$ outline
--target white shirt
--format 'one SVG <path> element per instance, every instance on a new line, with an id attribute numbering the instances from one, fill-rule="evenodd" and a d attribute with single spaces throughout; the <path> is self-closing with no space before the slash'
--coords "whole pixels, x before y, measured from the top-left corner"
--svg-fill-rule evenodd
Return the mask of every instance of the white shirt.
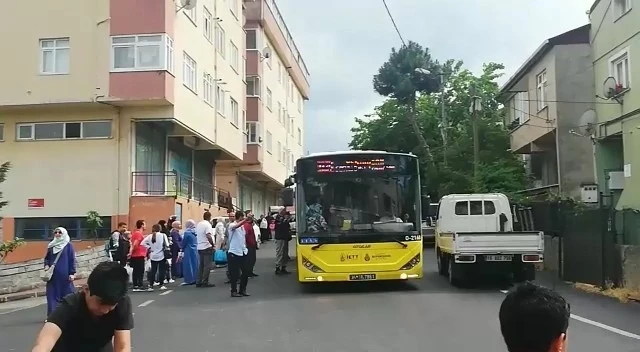
<path id="1" fill-rule="evenodd" d="M 163 261 L 165 259 L 164 252 L 165 246 L 169 247 L 168 246 L 169 242 L 166 234 L 158 232 L 154 235 L 156 235 L 156 239 L 155 243 L 152 242 L 153 234 L 149 235 L 142 241 L 141 245 L 150 249 L 150 259 L 155 262 L 159 261 Z"/>
<path id="2" fill-rule="evenodd" d="M 214 240 L 216 244 L 216 247 L 220 248 L 222 241 L 224 240 L 225 230 L 224 222 L 222 221 L 218 221 L 215 227 L 215 238 Z"/>
<path id="3" fill-rule="evenodd" d="M 214 232 L 213 228 L 210 222 L 206 220 L 201 220 L 196 226 L 195 230 L 197 237 L 197 250 L 203 250 L 208 249 L 213 247 L 207 238 L 207 234 L 213 236 Z"/>
<path id="4" fill-rule="evenodd" d="M 229 233 L 229 252 L 238 256 L 243 256 L 248 254 L 248 250 L 246 246 L 246 233 L 244 229 L 244 226 L 240 226 L 235 229 L 231 226 L 236 226 L 238 222 L 234 222 L 230 224 Z"/>
<path id="5" fill-rule="evenodd" d="M 260 229 L 258 225 L 254 223 L 253 226 L 253 228 L 257 245 L 258 245 L 258 249 L 259 248 L 261 240 L 260 235 Z"/>
<path id="6" fill-rule="evenodd" d="M 267 229 L 268 227 L 268 223 L 266 219 L 267 218 L 263 218 L 260 223 L 260 228 L 263 229 Z"/>

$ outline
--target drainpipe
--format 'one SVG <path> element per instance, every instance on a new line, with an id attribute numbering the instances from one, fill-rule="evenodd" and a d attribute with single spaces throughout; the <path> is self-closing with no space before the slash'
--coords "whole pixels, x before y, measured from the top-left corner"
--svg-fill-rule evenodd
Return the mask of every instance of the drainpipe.
<path id="1" fill-rule="evenodd" d="M 118 218 L 118 222 L 120 221 L 119 217 L 121 209 L 120 209 L 121 187 L 120 189 L 121 181 L 121 161 L 122 157 L 121 152 L 121 143 L 122 139 L 121 134 L 122 126 L 121 109 L 120 107 L 105 101 L 100 101 L 100 99 L 105 97 L 104 95 L 100 95 L 95 97 L 94 101 L 100 104 L 106 105 L 114 108 L 116 112 L 116 134 L 115 138 L 116 146 L 116 157 L 117 161 L 116 170 L 117 175 L 116 180 L 117 184 L 115 190 L 117 195 L 116 200 L 116 215 Z"/>
<path id="2" fill-rule="evenodd" d="M 217 16 L 217 4 L 218 0 L 214 0 L 213 3 L 214 3 L 213 10 L 214 26 L 212 35 L 214 36 L 213 40 L 214 44 L 213 46 L 214 62 L 214 88 L 213 86 L 214 106 L 214 142 L 217 146 L 217 140 L 218 132 L 217 128 L 218 124 L 218 114 L 217 112 L 218 108 L 217 103 L 218 77 L 217 62 L 218 64 L 217 55 L 217 49 L 215 45 L 217 42 L 216 34 L 216 29 L 218 25 L 219 20 Z"/>

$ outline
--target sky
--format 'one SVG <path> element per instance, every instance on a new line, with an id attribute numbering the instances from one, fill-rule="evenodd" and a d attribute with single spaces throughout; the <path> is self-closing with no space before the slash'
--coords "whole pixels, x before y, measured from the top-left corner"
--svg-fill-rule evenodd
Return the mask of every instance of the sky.
<path id="1" fill-rule="evenodd" d="M 391 48 L 400 46 L 401 42 L 386 12 L 382 0 L 275 0 L 310 72 L 311 93 L 310 100 L 305 103 L 304 145 L 307 152 L 347 150 L 352 134 L 350 130 L 355 124 L 354 118 L 370 113 L 385 99 L 373 91 L 372 80 L 378 69 L 388 58 Z M 546 39 L 588 23 L 587 11 L 594 0 L 467 0 L 463 1 L 441 0 L 387 0 L 387 3 L 405 41 L 411 40 L 430 48 L 433 57 L 442 62 L 448 59 L 462 60 L 467 68 L 477 73 L 485 62 L 500 62 L 506 66 L 504 81 L 520 67 L 524 62 Z"/>

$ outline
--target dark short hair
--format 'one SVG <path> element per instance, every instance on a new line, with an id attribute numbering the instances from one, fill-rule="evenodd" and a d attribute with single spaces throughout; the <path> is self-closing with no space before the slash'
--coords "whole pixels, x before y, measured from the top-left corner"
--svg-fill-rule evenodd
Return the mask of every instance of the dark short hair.
<path id="1" fill-rule="evenodd" d="M 167 221 L 163 220 L 159 220 L 158 223 L 161 227 L 162 226 L 167 224 Z"/>
<path id="2" fill-rule="evenodd" d="M 90 274 L 88 278 L 87 283 L 90 295 L 98 297 L 103 304 L 114 305 L 120 302 L 127 295 L 128 281 L 128 274 L 126 269 L 117 262 L 102 262 L 97 265 Z"/>
<path id="3" fill-rule="evenodd" d="M 239 210 L 235 212 L 235 218 L 240 218 L 244 216 L 245 215 L 243 211 Z"/>
<path id="4" fill-rule="evenodd" d="M 502 303 L 499 312 L 499 316 L 501 331 L 509 352 L 548 352 L 554 340 L 567 331 L 570 317 L 570 306 L 562 296 L 551 290 L 528 282 L 517 286 L 508 294 Z"/>
<path id="5" fill-rule="evenodd" d="M 144 225 L 145 224 L 145 220 L 137 220 L 136 223 L 136 227 L 137 229 L 141 229 Z"/>
<path id="6" fill-rule="evenodd" d="M 126 226 L 128 224 L 125 222 L 119 222 L 118 225 L 118 227 Z"/>
<path id="7" fill-rule="evenodd" d="M 211 219 L 212 215 L 209 211 L 205 211 L 203 215 L 203 220 L 207 220 L 207 221 Z"/>
<path id="8" fill-rule="evenodd" d="M 161 230 L 161 225 L 159 224 L 155 224 L 153 225 L 152 226 L 152 232 L 160 232 Z"/>
<path id="9" fill-rule="evenodd" d="M 250 214 L 252 211 L 251 209 L 247 209 L 249 210 L 245 210 L 244 214 L 245 212 L 245 216 L 246 215 Z"/>

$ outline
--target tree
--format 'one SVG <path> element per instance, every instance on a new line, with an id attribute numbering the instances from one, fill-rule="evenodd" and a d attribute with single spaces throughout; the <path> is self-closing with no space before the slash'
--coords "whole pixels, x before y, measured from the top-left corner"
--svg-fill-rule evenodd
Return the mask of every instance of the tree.
<path id="1" fill-rule="evenodd" d="M 103 221 L 100 215 L 97 211 L 92 210 L 87 213 L 87 217 L 86 220 L 92 234 L 97 241 L 98 238 L 98 229 L 102 228 L 103 224 Z"/>
<path id="2" fill-rule="evenodd" d="M 420 147 L 423 156 L 430 162 L 433 158 L 429 144 L 421 132 L 421 128 L 416 115 L 416 93 L 432 93 L 438 90 L 440 86 L 438 73 L 442 72 L 442 68 L 437 61 L 432 60 L 429 50 L 410 40 L 408 44 L 397 50 L 393 47 L 388 61 L 381 66 L 373 79 L 374 90 L 379 94 L 393 99 L 406 108 L 403 112 L 411 127 Z M 430 72 L 425 75 L 425 70 Z"/>
<path id="3" fill-rule="evenodd" d="M 0 240 L 0 264 L 4 261 L 8 255 L 20 246 L 24 244 L 23 240 L 19 238 L 16 238 L 11 241 L 7 242 Z M 0 185 L 6 180 L 8 172 L 11 166 L 9 162 L 6 162 L 0 165 Z M 3 195 L 0 191 L 0 210 L 8 205 L 8 201 L 3 200 Z M 0 220 L 2 220 L 1 216 Z"/>
<path id="4" fill-rule="evenodd" d="M 478 76 L 463 68 L 462 63 L 449 60 L 442 67 L 448 73 L 444 96 L 434 93 L 423 94 L 417 98 L 415 106 L 415 117 L 421 137 L 432 148 L 433 154 L 432 162 L 428 164 L 422 163 L 421 174 L 423 181 L 434 201 L 444 194 L 454 193 L 498 191 L 508 193 L 523 189 L 526 181 L 523 165 L 509 150 L 509 133 L 503 126 L 503 108 L 496 99 L 499 89 L 496 81 L 501 75 L 504 68 L 501 64 L 489 63 L 484 65 L 482 73 Z M 406 118 L 407 106 L 401 103 L 396 97 L 392 97 L 376 108 L 370 119 L 357 118 L 350 147 L 356 149 L 378 149 L 401 152 L 414 152 L 414 147 L 420 143 L 412 125 Z M 479 114 L 480 171 L 477 177 L 473 177 L 473 136 L 469 108 L 472 99 L 469 91 L 471 86 L 475 86 L 477 94 L 482 97 L 483 109 Z M 449 119 L 447 156 L 448 164 L 444 166 L 444 150 L 440 130 L 440 99 L 445 99 L 446 111 Z"/>

